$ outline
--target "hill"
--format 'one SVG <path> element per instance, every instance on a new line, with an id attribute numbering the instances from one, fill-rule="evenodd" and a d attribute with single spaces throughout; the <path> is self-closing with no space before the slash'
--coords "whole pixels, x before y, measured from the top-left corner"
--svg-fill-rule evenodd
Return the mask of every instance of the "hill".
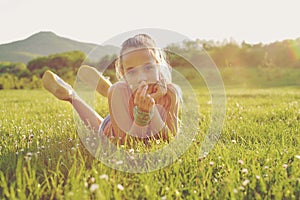
<path id="1" fill-rule="evenodd" d="M 29 61 L 35 58 L 42 56 L 47 56 L 51 54 L 59 53 L 76 50 L 84 52 L 87 56 L 94 49 L 93 54 L 88 57 L 94 61 L 100 60 L 99 55 L 102 56 L 107 54 L 118 53 L 119 49 L 113 46 L 100 46 L 95 44 L 89 43 L 85 43 L 73 40 L 67 38 L 61 37 L 52 32 L 39 32 L 23 40 L 17 41 L 10 43 L 0 45 L 0 61 L 19 62 L 27 63 Z"/>

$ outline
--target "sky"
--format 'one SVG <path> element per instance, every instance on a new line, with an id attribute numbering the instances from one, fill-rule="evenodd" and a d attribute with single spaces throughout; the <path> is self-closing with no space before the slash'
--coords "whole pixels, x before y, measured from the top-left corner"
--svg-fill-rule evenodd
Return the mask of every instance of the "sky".
<path id="1" fill-rule="evenodd" d="M 228 40 L 234 40 L 238 42 L 244 41 L 251 44 L 260 43 L 269 43 L 286 39 L 295 39 L 300 37 L 300 14 L 297 0 L 187 0 L 183 1 L 169 0 L 92 0 L 0 0 L 0 44 L 9 43 L 15 41 L 24 39 L 35 33 L 42 31 L 52 31 L 58 35 L 79 41 L 100 44 L 115 36 L 125 32 L 143 28 L 155 28 L 171 30 L 181 34 L 191 39 L 199 39 L 219 41 Z"/>

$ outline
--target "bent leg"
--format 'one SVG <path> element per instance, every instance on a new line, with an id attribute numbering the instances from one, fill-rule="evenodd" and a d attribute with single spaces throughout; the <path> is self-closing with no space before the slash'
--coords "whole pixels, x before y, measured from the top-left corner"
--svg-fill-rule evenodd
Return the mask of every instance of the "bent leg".
<path id="1" fill-rule="evenodd" d="M 89 127 L 96 133 L 98 132 L 99 127 L 103 120 L 103 118 L 96 112 L 86 103 L 79 97 L 71 86 L 65 82 L 58 76 L 52 72 L 48 70 L 43 74 L 43 75 L 42 79 L 44 87 L 57 98 L 61 100 L 67 101 L 71 103 L 79 115 L 81 120 L 83 121 L 85 125 Z"/>
<path id="2" fill-rule="evenodd" d="M 110 81 L 99 72 L 96 68 L 88 66 L 89 65 L 83 65 L 78 69 L 78 73 L 77 74 L 80 80 L 81 80 L 93 89 L 94 89 L 103 96 L 107 98 L 109 86 L 110 87 L 112 85 Z"/>
<path id="3" fill-rule="evenodd" d="M 75 96 L 70 103 L 71 103 L 78 114 L 80 118 L 84 123 L 85 125 L 89 127 L 96 133 L 98 132 L 100 126 L 103 121 L 103 118 L 93 109 L 78 96 L 76 94 Z"/>

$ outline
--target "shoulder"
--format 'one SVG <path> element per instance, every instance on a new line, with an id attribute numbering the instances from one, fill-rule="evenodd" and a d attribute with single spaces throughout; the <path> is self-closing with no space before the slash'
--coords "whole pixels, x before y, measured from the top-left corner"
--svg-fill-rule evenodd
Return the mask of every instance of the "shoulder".
<path id="1" fill-rule="evenodd" d="M 114 100 L 119 100 L 116 102 L 120 102 L 120 100 L 122 100 L 126 102 L 132 97 L 132 92 L 129 86 L 126 82 L 120 81 L 115 83 L 108 89 L 108 101 L 111 103 L 116 101 L 112 101 Z"/>
<path id="2" fill-rule="evenodd" d="M 128 84 L 126 82 L 122 81 L 119 81 L 110 86 L 110 88 L 108 90 L 108 96 L 110 96 L 115 92 L 125 92 L 129 93 L 131 91 Z"/>
<path id="3" fill-rule="evenodd" d="M 109 90 L 122 89 L 130 89 L 128 84 L 126 82 L 122 81 L 119 81 L 110 86 Z"/>

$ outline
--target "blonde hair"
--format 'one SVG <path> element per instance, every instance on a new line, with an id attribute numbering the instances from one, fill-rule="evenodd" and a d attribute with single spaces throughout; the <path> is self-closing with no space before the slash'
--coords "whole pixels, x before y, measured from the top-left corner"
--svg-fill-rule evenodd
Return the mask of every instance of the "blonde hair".
<path id="1" fill-rule="evenodd" d="M 172 82 L 171 77 L 171 67 L 167 61 L 166 62 L 166 57 L 164 51 L 159 48 L 156 47 L 156 43 L 155 42 L 149 35 L 145 34 L 138 34 L 123 42 L 121 46 L 120 54 L 119 58 L 116 59 L 115 63 L 116 75 L 119 81 L 124 79 L 124 72 L 122 62 L 122 56 L 131 52 L 143 49 L 147 49 L 152 51 L 155 59 L 156 59 L 161 66 L 160 67 L 160 72 L 161 76 L 165 79 L 167 84 Z"/>

